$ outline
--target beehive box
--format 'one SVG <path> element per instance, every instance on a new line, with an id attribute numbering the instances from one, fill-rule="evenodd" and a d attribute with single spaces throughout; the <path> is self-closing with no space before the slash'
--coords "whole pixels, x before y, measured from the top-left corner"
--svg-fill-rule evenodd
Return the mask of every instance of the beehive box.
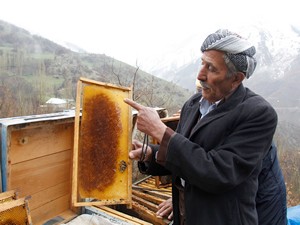
<path id="1" fill-rule="evenodd" d="M 30 116 L 15 118 L 0 119 L 1 135 L 1 153 L 2 189 L 3 193 L 0 194 L 0 202 L 16 200 L 15 189 L 19 198 L 24 197 L 28 197 L 29 210 L 33 225 L 47 224 L 56 225 L 70 222 L 76 217 L 85 214 L 97 214 L 105 218 L 108 218 L 121 224 L 131 224 L 140 225 L 151 224 L 145 221 L 110 208 L 102 206 L 93 210 L 88 207 L 81 207 L 80 212 L 77 207 L 72 207 L 71 201 L 72 187 L 71 189 L 72 173 L 74 128 L 75 112 L 70 110 L 70 112 L 56 113 L 46 115 Z"/>
<path id="2" fill-rule="evenodd" d="M 57 113 L 34 116 L 29 116 L 17 118 L 9 118 L 0 120 L 1 132 L 1 163 L 2 185 L 2 191 L 15 190 L 19 198 L 28 197 L 30 212 L 33 224 L 38 225 L 43 223 L 54 217 L 59 216 L 63 219 L 72 217 L 77 215 L 77 211 L 71 207 L 71 199 L 72 155 L 74 132 L 74 112 L 65 112 L 63 113 Z"/>

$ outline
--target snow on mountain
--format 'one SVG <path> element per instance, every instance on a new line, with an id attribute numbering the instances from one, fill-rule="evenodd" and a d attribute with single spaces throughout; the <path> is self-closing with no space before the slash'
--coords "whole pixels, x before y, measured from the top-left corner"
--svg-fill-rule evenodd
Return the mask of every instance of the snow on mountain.
<path id="1" fill-rule="evenodd" d="M 279 79 L 284 77 L 285 72 L 289 70 L 292 62 L 299 55 L 300 49 L 300 38 L 299 31 L 290 25 L 282 23 L 257 23 L 254 25 L 245 25 L 242 27 L 234 27 L 237 29 L 230 29 L 238 33 L 249 40 L 255 45 L 257 52 L 256 56 L 258 63 L 256 70 L 256 72 L 267 72 L 272 79 Z M 142 61 L 142 69 L 161 78 L 172 81 L 181 81 L 180 85 L 189 88 L 193 88 L 195 78 L 196 78 L 199 66 L 194 63 L 201 57 L 200 47 L 204 38 L 210 33 L 200 32 L 200 34 L 195 34 L 178 43 L 174 43 L 167 48 L 165 50 L 162 54 L 154 59 L 149 59 Z M 188 79 L 182 79 L 183 74 L 182 71 L 189 66 L 189 72 L 194 73 L 183 75 Z M 194 64 L 193 69 L 192 70 L 190 64 Z M 179 74 L 182 77 L 178 77 Z"/>
<path id="2" fill-rule="evenodd" d="M 273 72 L 272 77 L 274 79 L 282 78 L 285 72 L 289 70 L 292 62 L 299 54 L 300 46 L 300 39 L 299 34 L 294 31 L 290 25 L 284 24 L 271 24 L 263 26 L 264 25 L 260 24 L 250 28 L 249 31 L 248 38 L 251 42 L 256 43 L 258 62 L 260 67 L 267 67 L 268 69 L 272 68 Z M 265 58 L 269 55 L 270 59 Z"/>

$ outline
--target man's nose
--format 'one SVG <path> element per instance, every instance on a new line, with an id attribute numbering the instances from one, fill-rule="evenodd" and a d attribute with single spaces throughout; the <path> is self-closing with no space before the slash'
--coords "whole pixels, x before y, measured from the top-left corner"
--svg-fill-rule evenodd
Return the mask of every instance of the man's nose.
<path id="1" fill-rule="evenodd" d="M 206 74 L 205 67 L 202 66 L 199 71 L 198 74 L 197 79 L 203 81 L 207 80 L 206 79 Z"/>

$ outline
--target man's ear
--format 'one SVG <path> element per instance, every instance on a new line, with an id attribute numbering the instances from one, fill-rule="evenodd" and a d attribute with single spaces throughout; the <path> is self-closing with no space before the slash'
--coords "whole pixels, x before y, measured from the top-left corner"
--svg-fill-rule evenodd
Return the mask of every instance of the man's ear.
<path id="1" fill-rule="evenodd" d="M 232 88 L 233 89 L 237 88 L 243 81 L 245 78 L 245 77 L 244 73 L 240 72 L 236 72 L 238 73 L 235 73 L 233 77 Z"/>

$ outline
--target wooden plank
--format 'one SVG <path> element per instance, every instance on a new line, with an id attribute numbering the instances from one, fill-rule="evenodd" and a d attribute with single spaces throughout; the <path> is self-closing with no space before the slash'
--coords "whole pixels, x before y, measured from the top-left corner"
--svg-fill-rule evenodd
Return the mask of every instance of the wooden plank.
<path id="1" fill-rule="evenodd" d="M 171 186 L 162 187 L 158 187 L 158 188 L 154 185 L 143 183 L 139 184 L 138 187 L 144 188 L 150 190 L 156 191 L 167 192 L 171 192 L 172 189 Z"/>
<path id="2" fill-rule="evenodd" d="M 25 204 L 25 198 L 21 198 L 19 199 L 7 202 L 5 202 L 1 204 L 0 205 L 0 211 L 2 211 L 0 212 L 5 211 L 14 207 L 20 206 Z"/>
<path id="3" fill-rule="evenodd" d="M 132 224 L 141 225 L 151 225 L 151 224 L 145 221 L 129 215 L 123 213 L 115 210 L 106 206 L 101 206 L 97 207 L 97 210 L 101 210 L 108 214 L 112 216 L 120 219 L 124 221 L 128 222 Z"/>
<path id="4" fill-rule="evenodd" d="M 80 119 L 80 114 L 81 104 L 80 106 L 81 101 L 82 83 L 83 82 L 79 81 L 77 83 L 76 103 L 75 119 L 74 130 L 74 137 L 73 156 L 73 164 L 72 183 L 72 195 L 71 199 L 72 205 L 76 206 L 75 205 L 78 201 L 78 181 L 77 177 L 78 171 L 78 163 L 79 139 Z"/>
<path id="5" fill-rule="evenodd" d="M 21 129 L 12 131 L 10 137 L 11 145 L 9 148 L 9 161 L 13 164 L 48 155 L 72 148 L 73 146 L 73 133 L 74 125 L 73 123 L 59 124 L 54 124 L 50 122 L 46 122 L 48 124 L 36 127 L 31 127 L 31 129 Z"/>
<path id="6" fill-rule="evenodd" d="M 97 81 L 82 77 L 80 77 L 80 81 L 81 81 L 88 84 L 94 84 L 110 88 L 114 88 L 118 90 L 128 91 L 132 90 L 131 89 L 127 87 L 123 87 L 109 83 L 105 83 L 103 82 Z"/>
<path id="7" fill-rule="evenodd" d="M 29 200 L 30 209 L 33 210 L 46 204 L 53 200 L 63 196 L 67 195 L 71 196 L 71 181 L 66 181 L 64 182 L 51 187 L 42 190 L 31 195 L 31 197 Z"/>
<path id="8" fill-rule="evenodd" d="M 170 192 L 163 192 L 151 191 L 148 193 L 151 193 L 151 195 L 161 198 L 166 200 L 167 199 L 171 197 L 172 195 L 172 193 Z"/>
<path id="9" fill-rule="evenodd" d="M 65 195 L 46 204 L 40 207 L 33 210 L 31 210 L 31 214 L 32 220 L 34 225 L 39 225 L 43 224 L 52 218 L 62 213 L 70 208 L 70 195 Z"/>
<path id="10" fill-rule="evenodd" d="M 57 216 L 62 218 L 65 219 L 57 224 L 66 223 L 73 219 L 80 214 L 79 213 L 79 212 L 77 213 L 69 209 L 70 210 L 67 210 L 57 215 Z"/>
<path id="11" fill-rule="evenodd" d="M 70 181 L 71 177 L 71 150 L 69 150 L 47 156 L 24 162 L 16 164 L 11 166 L 11 174 L 8 176 L 9 178 L 8 190 L 17 190 L 21 197 L 30 195 L 29 196 L 33 194 L 54 186 L 57 184 L 62 183 L 66 181 Z"/>
<path id="12" fill-rule="evenodd" d="M 149 179 L 144 181 L 143 183 L 148 184 L 155 185 L 156 181 L 156 178 L 160 178 L 157 176 L 155 176 L 155 179 Z"/>
<path id="13" fill-rule="evenodd" d="M 129 153 L 132 149 L 132 144 L 131 146 L 132 140 L 132 133 L 133 129 L 132 124 L 133 124 L 132 111 L 130 107 L 129 106 L 129 110 L 127 112 L 127 125 L 128 123 L 127 130 L 127 147 L 126 152 L 128 160 L 127 162 L 128 166 L 127 171 L 127 182 L 128 188 L 127 193 L 128 205 L 127 203 L 128 208 L 132 209 L 132 185 L 133 161 L 129 159 Z M 132 87 L 128 89 L 128 98 L 132 98 L 132 88 L 134 87 Z M 124 147 L 125 149 L 125 146 Z"/>
<path id="14" fill-rule="evenodd" d="M 158 190 L 160 191 L 154 190 L 151 188 L 145 188 L 138 186 L 133 186 L 133 188 L 142 192 L 151 193 L 151 195 L 156 196 L 163 199 L 168 199 L 172 195 L 171 191 L 162 189 Z"/>
<path id="15" fill-rule="evenodd" d="M 132 197 L 133 201 L 135 201 L 151 210 L 152 211 L 156 212 L 158 209 L 158 205 L 152 203 L 148 201 L 134 195 Z"/>
<path id="16" fill-rule="evenodd" d="M 8 201 L 15 200 L 16 198 L 16 194 L 14 190 L 10 190 L 12 191 L 8 191 L 6 192 L 0 193 L 0 203 L 2 203 Z"/>
<path id="17" fill-rule="evenodd" d="M 156 204 L 159 204 L 163 202 L 164 200 L 165 202 L 165 199 L 159 198 L 159 197 L 148 194 L 143 193 L 139 191 L 132 190 L 133 197 L 134 196 L 136 196 L 146 200 L 152 202 Z"/>
<path id="18" fill-rule="evenodd" d="M 138 213 L 141 218 L 147 221 L 149 221 L 155 225 L 164 225 L 168 224 L 163 218 L 159 217 L 157 217 L 155 212 L 152 212 L 152 211 L 136 202 L 133 202 L 132 207 L 135 212 Z"/>
<path id="19" fill-rule="evenodd" d="M 108 205 L 125 204 L 130 204 L 131 202 L 131 200 L 126 200 L 122 199 L 116 200 L 99 200 L 95 199 L 95 201 L 80 202 L 76 202 L 73 204 L 75 207 L 90 206 L 101 206 Z"/>
<path id="20" fill-rule="evenodd" d="M 159 189 L 155 187 L 151 184 L 147 183 L 145 183 L 145 182 L 138 185 L 141 187 L 143 187 L 155 190 Z"/>

